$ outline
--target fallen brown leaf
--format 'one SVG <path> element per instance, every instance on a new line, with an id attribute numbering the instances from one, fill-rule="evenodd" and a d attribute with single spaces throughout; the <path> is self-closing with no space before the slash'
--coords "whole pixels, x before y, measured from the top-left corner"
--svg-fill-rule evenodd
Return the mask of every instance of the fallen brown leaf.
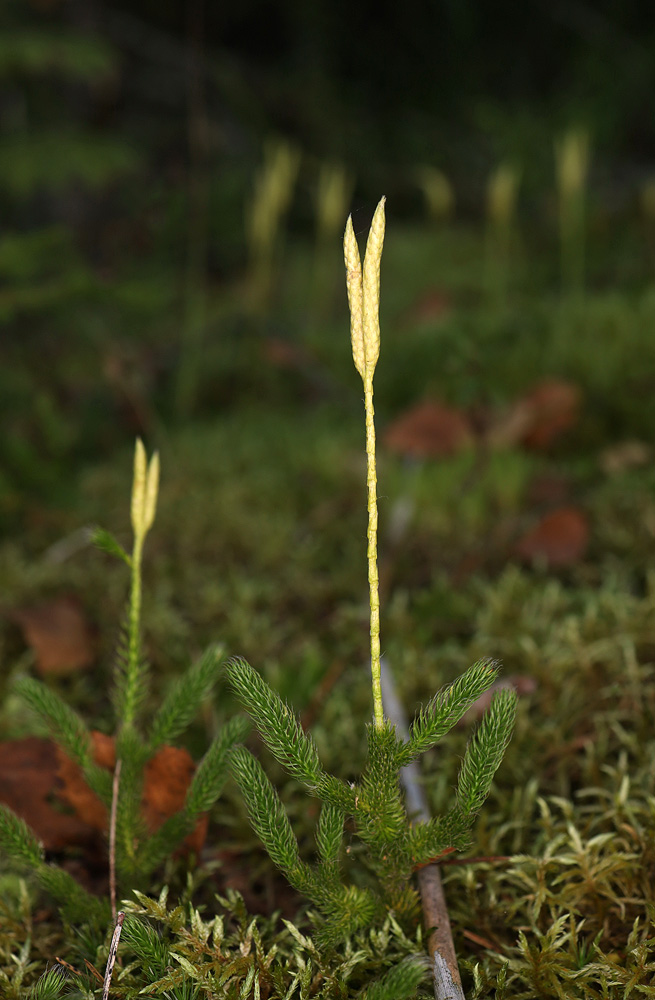
<path id="1" fill-rule="evenodd" d="M 485 438 L 490 447 L 511 447 L 519 444 L 534 450 L 546 450 L 578 421 L 582 398 L 581 390 L 573 383 L 558 379 L 544 379 L 515 401 L 505 412 L 493 418 L 486 431 Z"/>
<path id="2" fill-rule="evenodd" d="M 61 595 L 41 604 L 15 609 L 10 614 L 22 629 L 25 640 L 35 653 L 37 670 L 42 674 L 65 675 L 88 667 L 93 663 L 95 652 L 95 630 L 88 620 L 78 599 L 73 595 Z"/>
<path id="3" fill-rule="evenodd" d="M 195 771 L 195 764 L 186 749 L 165 746 L 146 764 L 143 802 L 144 814 L 149 830 L 154 833 L 165 820 L 183 807 L 188 787 Z M 201 849 L 206 836 L 208 820 L 205 815 L 197 823 L 193 831 L 189 834 L 184 842 L 187 849 L 197 852 Z"/>
<path id="4" fill-rule="evenodd" d="M 163 746 L 145 766 L 142 806 L 144 819 L 149 832 L 153 833 L 171 816 L 183 807 L 187 790 L 195 770 L 194 762 L 185 749 Z M 95 830 L 106 832 L 108 825 L 107 808 L 85 783 L 80 767 L 57 748 L 58 776 L 61 783 L 60 797 L 74 809 L 78 817 Z M 115 744 L 113 738 L 92 730 L 94 761 L 100 766 L 112 771 L 115 766 Z M 184 842 L 188 850 L 199 851 L 205 840 L 208 822 L 206 817 L 202 817 Z"/>
<path id="5" fill-rule="evenodd" d="M 34 737 L 19 740 L 0 742 L 0 801 L 9 807 L 27 823 L 48 850 L 60 850 L 68 846 L 84 846 L 93 839 L 93 832 L 76 816 L 64 814 L 53 805 L 56 793 L 57 765 L 56 746 L 51 740 Z"/>
<path id="6" fill-rule="evenodd" d="M 456 453 L 473 444 L 473 431 L 467 415 L 463 412 L 437 401 L 426 401 L 407 411 L 386 428 L 384 442 L 387 448 L 403 455 L 415 457 L 445 457 Z"/>
<path id="7" fill-rule="evenodd" d="M 61 747 L 56 747 L 57 773 L 60 798 L 70 806 L 81 821 L 91 828 L 103 834 L 108 830 L 108 811 L 104 804 L 89 787 L 84 780 L 81 768 L 65 754 Z M 115 763 L 113 738 L 92 730 L 94 763 L 109 770 L 113 770 Z"/>
<path id="8" fill-rule="evenodd" d="M 527 447 L 537 450 L 547 450 L 556 439 L 575 425 L 578 419 L 582 400 L 582 393 L 577 385 L 563 380 L 547 379 L 535 386 L 519 403 L 525 405 L 531 412 L 530 424 L 521 439 L 521 443 Z"/>
<path id="9" fill-rule="evenodd" d="M 515 544 L 515 555 L 524 562 L 542 560 L 550 567 L 556 568 L 574 565 L 582 559 L 587 548 L 589 537 L 589 526 L 587 516 L 576 507 L 562 507 L 546 515 Z"/>

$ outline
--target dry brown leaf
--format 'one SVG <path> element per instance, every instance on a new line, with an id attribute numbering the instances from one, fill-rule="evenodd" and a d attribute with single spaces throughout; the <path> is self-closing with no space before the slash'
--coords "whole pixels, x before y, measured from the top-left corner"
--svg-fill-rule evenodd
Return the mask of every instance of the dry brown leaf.
<path id="1" fill-rule="evenodd" d="M 146 764 L 143 801 L 144 814 L 149 831 L 154 832 L 162 825 L 165 820 L 183 807 L 188 787 L 196 770 L 193 760 L 185 749 L 165 746 Z M 194 829 L 184 841 L 186 848 L 197 853 L 203 845 L 207 833 L 208 819 L 205 815 L 199 819 Z"/>
<path id="2" fill-rule="evenodd" d="M 59 797 L 71 807 L 82 822 L 98 832 L 105 833 L 108 828 L 108 811 L 104 804 L 89 787 L 84 780 L 81 768 L 65 754 L 61 747 L 56 747 L 56 757 L 58 765 Z M 115 765 L 114 752 L 114 742 L 112 738 L 96 731 L 92 731 L 94 763 L 111 771 Z"/>
<path id="3" fill-rule="evenodd" d="M 573 383 L 558 379 L 545 379 L 537 384 L 528 392 L 515 401 L 505 412 L 492 420 L 485 436 L 490 447 L 509 447 L 519 444 L 534 450 L 547 450 L 563 434 L 576 424 L 579 417 L 582 398 L 581 390 Z"/>
<path id="4" fill-rule="evenodd" d="M 93 832 L 76 816 L 66 815 L 54 807 L 51 801 L 55 798 L 57 779 L 57 757 L 55 744 L 51 740 L 29 737 L 24 739 L 0 742 L 0 801 L 9 807 L 28 824 L 47 850 L 60 850 L 70 845 L 83 846 L 93 840 Z"/>
<path id="5" fill-rule="evenodd" d="M 35 653 L 37 670 L 42 674 L 65 675 L 88 667 L 93 663 L 95 652 L 95 629 L 88 621 L 80 602 L 74 595 L 61 595 L 41 604 L 16 609 L 10 614 L 22 629 L 25 640 Z"/>
<path id="6" fill-rule="evenodd" d="M 148 832 L 153 833 L 171 816 L 183 807 L 187 790 L 195 770 L 194 762 L 186 750 L 164 745 L 145 766 L 142 808 Z M 79 818 L 95 830 L 106 832 L 108 825 L 107 808 L 85 783 L 79 767 L 58 748 L 57 755 L 59 765 L 58 774 L 61 784 L 60 795 L 75 811 Z M 93 730 L 92 734 L 94 762 L 111 771 L 115 766 L 115 746 L 113 738 Z M 202 847 L 206 834 L 208 822 L 206 817 L 202 817 L 184 842 L 187 849 L 197 852 Z"/>
<path id="7" fill-rule="evenodd" d="M 407 411 L 386 428 L 384 436 L 384 444 L 391 450 L 406 456 L 419 457 L 442 457 L 454 454 L 473 444 L 473 431 L 467 415 L 461 411 L 437 401 L 426 401 Z"/>
<path id="8" fill-rule="evenodd" d="M 544 450 L 549 448 L 555 440 L 577 423 L 579 416 L 583 393 L 577 385 L 563 380 L 548 379 L 539 383 L 520 401 L 530 409 L 532 417 L 530 425 L 521 439 L 521 443 L 527 447 L 537 450 Z"/>
<path id="9" fill-rule="evenodd" d="M 589 541 L 589 526 L 587 516 L 576 507 L 562 507 L 546 515 L 516 543 L 515 553 L 519 559 L 528 562 L 542 559 L 549 567 L 556 568 L 574 565 L 583 558 Z"/>

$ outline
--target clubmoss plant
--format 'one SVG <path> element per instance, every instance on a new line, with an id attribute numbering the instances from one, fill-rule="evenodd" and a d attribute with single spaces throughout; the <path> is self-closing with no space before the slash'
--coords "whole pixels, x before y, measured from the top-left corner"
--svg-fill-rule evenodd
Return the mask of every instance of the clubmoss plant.
<path id="1" fill-rule="evenodd" d="M 400 1000 L 428 995 L 421 987 L 429 977 L 428 962 L 417 956 L 421 945 L 420 928 L 414 937 L 407 937 L 393 917 L 388 916 L 376 933 L 358 935 L 347 948 L 331 953 L 327 962 L 312 937 L 289 920 L 280 921 L 278 914 L 252 916 L 239 893 L 232 890 L 217 898 L 220 913 L 208 915 L 195 908 L 170 902 L 165 888 L 157 899 L 138 892 L 125 905 L 126 916 L 120 944 L 124 967 L 116 984 L 121 996 L 131 1000 L 145 995 L 204 1000 L 273 997 L 321 998 L 325 1000 L 345 1000 L 345 996 L 369 1000 Z"/>
<path id="2" fill-rule="evenodd" d="M 28 1000 L 58 1000 L 66 984 L 65 979 L 66 974 L 62 967 L 56 966 L 45 971 L 29 992 L 28 996 Z"/>
<path id="3" fill-rule="evenodd" d="M 324 162 L 320 167 L 317 181 L 316 198 L 316 239 L 320 252 L 324 252 L 326 248 L 331 242 L 336 233 L 340 231 L 344 211 L 351 196 L 354 186 L 353 179 L 344 166 L 338 163 Z"/>
<path id="4" fill-rule="evenodd" d="M 520 175 L 516 167 L 508 163 L 501 163 L 490 176 L 487 187 L 487 223 L 486 256 L 487 285 L 492 303 L 497 308 L 502 309 L 506 304 L 509 287 L 512 258 L 512 249 Z"/>
<path id="5" fill-rule="evenodd" d="M 329 306 L 333 298 L 337 276 L 336 261 L 334 255 L 335 236 L 339 233 L 346 210 L 351 198 L 354 186 L 353 178 L 342 164 L 325 162 L 320 165 L 316 189 L 316 237 L 312 300 L 312 317 L 315 324 L 322 327 L 329 312 Z"/>
<path id="6" fill-rule="evenodd" d="M 433 221 L 439 224 L 445 224 L 453 217 L 455 206 L 455 197 L 452 185 L 446 175 L 440 169 L 430 166 L 421 166 L 415 173 L 416 181 L 423 194 L 428 215 Z"/>
<path id="7" fill-rule="evenodd" d="M 261 307 L 267 304 L 272 288 L 275 258 L 284 219 L 290 205 L 300 165 L 300 155 L 297 149 L 288 143 L 279 141 L 266 144 L 264 162 L 256 177 L 253 195 L 246 211 L 246 232 L 250 253 L 255 306 Z"/>
<path id="8" fill-rule="evenodd" d="M 580 297 L 584 291 L 585 271 L 585 191 L 589 162 L 589 135 L 583 128 L 572 128 L 555 142 L 555 154 L 559 217 L 562 286 L 571 297 Z"/>
<path id="9" fill-rule="evenodd" d="M 163 745 L 169 744 L 185 730 L 216 682 L 222 665 L 221 648 L 213 646 L 174 683 L 147 725 L 143 716 L 149 667 L 143 655 L 141 639 L 142 566 L 144 542 L 154 520 L 158 493 L 159 459 L 155 453 L 148 464 L 143 444 L 137 439 L 131 502 L 131 517 L 134 539 L 130 555 L 109 532 L 98 528 L 93 535 L 97 546 L 123 560 L 131 570 L 131 581 L 124 628 L 116 660 L 114 687 L 116 767 L 114 774 L 94 763 L 92 735 L 81 717 L 44 683 L 25 676 L 17 682 L 17 689 L 48 726 L 55 741 L 81 769 L 86 782 L 110 811 L 110 857 L 121 889 L 128 890 L 142 883 L 173 851 L 218 798 L 227 775 L 227 760 L 229 748 L 246 734 L 247 725 L 242 718 L 234 718 L 218 733 L 198 766 L 188 790 L 184 807 L 165 821 L 155 833 L 148 833 L 141 809 L 145 765 Z M 91 917 L 107 918 L 107 902 L 91 897 L 66 871 L 45 861 L 43 847 L 27 825 L 5 806 L 0 806 L 0 845 L 12 860 L 32 870 L 40 884 L 55 898 L 67 916 L 78 921 Z"/>
<path id="10" fill-rule="evenodd" d="M 316 836 L 318 860 L 314 866 L 301 859 L 298 843 L 280 798 L 257 759 L 242 746 L 231 754 L 232 769 L 248 807 L 252 824 L 271 857 L 295 888 L 309 898 L 324 916 L 319 941 L 328 946 L 381 919 L 390 910 L 402 917 L 417 915 L 417 894 L 411 883 L 412 871 L 436 858 L 467 846 L 473 821 L 487 795 L 512 731 L 516 701 L 513 690 L 498 693 L 467 749 L 460 771 L 456 794 L 447 812 L 427 822 L 412 822 L 406 811 L 399 782 L 399 770 L 432 748 L 460 719 L 471 703 L 493 683 L 498 667 L 487 658 L 476 663 L 454 682 L 441 689 L 417 715 L 407 740 L 400 739 L 384 714 L 380 673 L 380 625 L 377 558 L 377 487 L 373 393 L 373 377 L 380 350 L 379 304 L 380 266 L 385 227 L 384 198 L 374 214 L 362 266 L 351 219 L 347 223 L 344 244 L 353 359 L 364 386 L 367 460 L 368 530 L 368 564 L 373 722 L 367 726 L 368 756 L 359 782 L 351 784 L 323 770 L 312 735 L 306 734 L 294 713 L 245 660 L 233 659 L 226 667 L 229 680 L 275 758 L 322 803 Z M 340 855 L 345 823 L 349 817 L 364 850 L 359 856 L 373 879 L 356 870 L 351 881 L 343 877 Z"/>

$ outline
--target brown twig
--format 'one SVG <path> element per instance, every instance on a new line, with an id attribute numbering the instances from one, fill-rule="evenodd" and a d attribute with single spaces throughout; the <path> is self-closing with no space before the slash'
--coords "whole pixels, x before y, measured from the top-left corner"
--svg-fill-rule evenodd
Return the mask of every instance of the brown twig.
<path id="1" fill-rule="evenodd" d="M 116 920 L 109 951 L 103 986 L 102 1000 L 108 1000 L 112 974 L 117 954 L 119 941 L 125 914 L 124 912 L 120 911 L 116 915 Z"/>
<path id="2" fill-rule="evenodd" d="M 55 956 L 55 961 L 56 963 L 74 974 L 79 977 L 81 976 L 81 973 L 72 965 L 58 956 Z"/>
<path id="3" fill-rule="evenodd" d="M 433 863 L 419 869 L 417 875 L 423 910 L 425 924 L 431 931 L 428 941 L 428 948 L 433 968 L 435 1000 L 465 1000 L 462 988 L 447 908 L 439 871 L 437 864 Z M 404 786 L 407 810 L 412 817 L 423 822 L 429 822 L 430 818 L 417 764 L 412 763 L 401 770 L 401 782 Z M 395 726 L 398 734 L 408 736 L 407 726 L 402 706 L 397 695 L 391 674 L 383 657 L 381 678 L 385 714 Z"/>
<path id="4" fill-rule="evenodd" d="M 101 984 L 103 984 L 104 980 L 101 974 L 89 960 L 85 958 L 84 963 L 89 973 Z"/>
<path id="5" fill-rule="evenodd" d="M 114 771 L 112 789 L 112 797 L 109 830 L 109 881 L 111 908 L 113 919 L 117 919 L 116 908 L 116 866 L 115 862 L 116 846 L 116 833 L 117 807 L 120 777 L 121 767 L 121 760 L 117 759 Z"/>

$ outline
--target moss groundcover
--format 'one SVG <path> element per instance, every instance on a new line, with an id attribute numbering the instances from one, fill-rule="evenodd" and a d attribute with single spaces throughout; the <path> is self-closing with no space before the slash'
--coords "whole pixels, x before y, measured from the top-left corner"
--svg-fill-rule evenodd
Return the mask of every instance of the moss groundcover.
<path id="1" fill-rule="evenodd" d="M 524 679 L 515 732 L 474 829 L 471 848 L 440 866 L 467 998 L 655 998 L 655 475 L 651 453 L 655 420 L 655 296 L 647 286 L 628 292 L 593 291 L 575 299 L 524 287 L 504 306 L 492 305 L 473 276 L 482 268 L 465 233 L 454 234 L 452 261 L 442 238 L 390 230 L 383 265 L 382 347 L 375 388 L 381 443 L 378 473 L 383 648 L 408 714 L 482 656 L 501 660 L 504 676 Z M 287 329 L 287 362 L 277 367 L 269 328 L 244 333 L 243 355 L 228 334 L 208 347 L 206 398 L 213 375 L 223 388 L 228 367 L 240 390 L 216 401 L 203 422 L 157 431 L 163 471 L 157 520 L 144 561 L 143 643 L 152 667 L 147 699 L 158 705 L 181 671 L 212 642 L 248 659 L 308 723 L 327 769 L 351 781 L 364 757 L 363 723 L 371 718 L 367 630 L 365 474 L 360 395 L 349 352 L 345 304 L 302 324 L 291 293 L 304 280 L 303 259 L 291 260 L 281 315 L 297 316 Z M 422 923 L 389 916 L 335 948 L 319 945 L 315 916 L 272 865 L 254 835 L 236 787 L 231 781 L 212 810 L 205 844 L 196 855 L 173 856 L 121 904 L 127 915 L 110 995 L 197 999 L 432 996 Z M 46 736 L 13 685 L 39 665 L 11 610 L 74 593 L 97 632 L 92 665 L 45 681 L 100 732 L 110 729 L 109 677 L 126 587 L 124 568 L 92 548 L 80 529 L 100 522 L 127 543 L 131 442 L 125 448 L 74 473 L 65 504 L 50 508 L 40 497 L 29 509 L 29 525 L 0 544 L 2 739 Z M 3 862 L 0 871 L 0 993 L 4 997 L 100 996 L 111 930 L 64 919 L 26 874 Z M 470 414 L 500 412 L 544 376 L 568 380 L 580 389 L 580 411 L 562 435 L 536 450 L 513 439 L 491 449 L 478 437 L 442 457 L 410 458 L 384 445 L 384 433 L 406 408 L 429 396 Z M 586 543 L 566 558 L 524 553 L 519 541 L 549 510 L 573 506 L 587 525 Z M 424 788 L 435 816 L 449 799 L 474 721 L 463 721 L 423 761 Z M 317 812 L 251 734 L 248 741 L 281 791 L 305 859 L 313 858 Z M 238 706 L 223 682 L 185 735 L 184 744 L 196 761 Z M 104 861 L 94 866 L 82 848 L 65 847 L 50 856 L 93 892 L 107 894 Z M 415 307 L 436 272 L 443 274 L 446 307 L 437 314 Z M 343 862 L 357 880 L 357 858 Z"/>

